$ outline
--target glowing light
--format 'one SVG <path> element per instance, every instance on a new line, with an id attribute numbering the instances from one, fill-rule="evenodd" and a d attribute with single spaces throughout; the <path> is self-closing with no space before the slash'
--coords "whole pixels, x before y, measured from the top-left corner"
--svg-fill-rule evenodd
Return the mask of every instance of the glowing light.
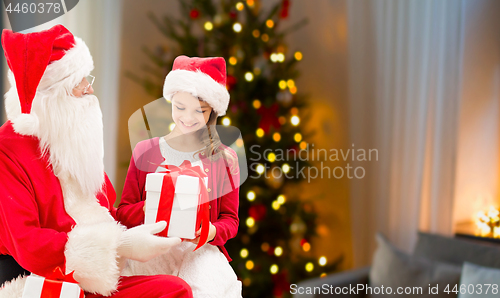
<path id="1" fill-rule="evenodd" d="M 261 103 L 260 100 L 256 99 L 252 102 L 252 104 L 255 109 L 259 109 L 261 107 Z"/>
<path id="2" fill-rule="evenodd" d="M 282 169 L 284 173 L 288 173 L 290 170 L 290 166 L 286 163 L 285 162 L 282 166 Z"/>
<path id="3" fill-rule="evenodd" d="M 256 38 L 258 38 L 260 35 L 260 31 L 257 29 L 256 29 L 252 31 L 252 35 Z"/>
<path id="4" fill-rule="evenodd" d="M 229 126 L 231 122 L 229 117 L 224 117 L 222 120 L 222 124 L 225 126 Z"/>
<path id="5" fill-rule="evenodd" d="M 296 133 L 294 136 L 294 140 L 298 143 L 302 140 L 302 135 L 300 133 Z"/>
<path id="6" fill-rule="evenodd" d="M 245 75 L 245 80 L 250 82 L 251 81 L 253 80 L 254 76 L 251 72 L 246 72 Z"/>
<path id="7" fill-rule="evenodd" d="M 320 276 L 320 278 L 323 278 L 327 276 L 327 274 L 326 273 L 322 273 Z"/>
<path id="8" fill-rule="evenodd" d="M 314 266 L 313 263 L 309 262 L 308 262 L 305 267 L 306 271 L 310 272 L 314 270 Z"/>
<path id="9" fill-rule="evenodd" d="M 213 29 L 213 25 L 210 21 L 206 21 L 208 22 L 205 22 L 204 26 L 205 30 L 210 31 Z"/>
<path id="10" fill-rule="evenodd" d="M 174 131 L 173 130 L 175 127 L 176 126 L 175 123 L 171 123 L 169 126 L 170 131 Z"/>
<path id="11" fill-rule="evenodd" d="M 242 258 L 246 258 L 248 255 L 248 250 L 245 248 L 244 248 L 240 251 L 240 255 Z"/>
<path id="12" fill-rule="evenodd" d="M 241 32 L 242 28 L 242 25 L 239 23 L 237 22 L 233 24 L 233 30 L 238 33 Z"/>
<path id="13" fill-rule="evenodd" d="M 307 143 L 304 141 L 302 141 L 299 145 L 300 149 L 305 150 L 307 147 Z"/>
<path id="14" fill-rule="evenodd" d="M 291 117 L 291 121 L 292 125 L 297 126 L 299 124 L 300 120 L 298 116 L 295 115 Z"/>
<path id="15" fill-rule="evenodd" d="M 307 242 L 305 242 L 302 246 L 303 250 L 306 252 L 307 252 L 311 249 L 311 245 Z"/>
<path id="16" fill-rule="evenodd" d="M 254 191 L 248 191 L 247 194 L 247 199 L 250 201 L 254 201 L 256 197 L 256 195 Z"/>
<path id="17" fill-rule="evenodd" d="M 293 107 L 290 109 L 290 113 L 293 115 L 297 115 L 298 113 L 298 108 L 297 107 Z"/>
<path id="18" fill-rule="evenodd" d="M 287 82 L 287 86 L 290 88 L 294 87 L 295 86 L 295 82 L 291 79 L 290 78 Z"/>
<path id="19" fill-rule="evenodd" d="M 286 122 L 286 117 L 282 116 L 281 115 L 278 119 L 281 125 L 285 124 Z"/>
<path id="20" fill-rule="evenodd" d="M 297 92 L 297 87 L 295 86 L 290 88 L 289 89 L 291 94 L 296 94 Z"/>
<path id="21" fill-rule="evenodd" d="M 274 210 L 278 210 L 280 207 L 280 203 L 279 205 L 278 200 L 277 202 L 276 200 L 272 202 L 272 207 Z"/>
<path id="22" fill-rule="evenodd" d="M 238 139 L 236 142 L 236 146 L 238 147 L 242 147 L 243 145 L 243 140 L 242 139 Z"/>
<path id="23" fill-rule="evenodd" d="M 246 267 L 248 270 L 252 270 L 254 267 L 254 265 L 253 261 L 249 260 L 246 262 Z"/>
<path id="24" fill-rule="evenodd" d="M 256 135 L 259 137 L 263 137 L 264 135 L 264 130 L 262 128 L 258 128 L 256 131 Z"/>
<path id="25" fill-rule="evenodd" d="M 286 201 L 286 199 L 284 195 L 279 195 L 277 198 L 277 202 L 280 204 L 284 204 Z"/>
<path id="26" fill-rule="evenodd" d="M 273 28 L 274 26 L 274 21 L 270 19 L 269 18 L 266 22 L 266 26 L 269 28 Z"/>
<path id="27" fill-rule="evenodd" d="M 322 256 L 320 257 L 318 262 L 320 266 L 325 266 L 327 263 L 327 261 L 326 257 Z"/>
<path id="28" fill-rule="evenodd" d="M 246 221 L 246 225 L 251 228 L 252 227 L 254 226 L 255 222 L 255 221 L 252 217 L 248 217 Z"/>
<path id="29" fill-rule="evenodd" d="M 251 7 L 254 5 L 254 0 L 247 0 L 247 5 Z"/>
<path id="30" fill-rule="evenodd" d="M 251 285 L 251 280 L 250 278 L 246 278 L 243 280 L 243 284 L 247 287 Z"/>
<path id="31" fill-rule="evenodd" d="M 280 256 L 282 255 L 283 251 L 283 249 L 279 246 L 277 246 L 274 251 L 274 254 L 279 257 Z"/>
<path id="32" fill-rule="evenodd" d="M 273 134 L 273 139 L 275 142 L 279 142 L 281 139 L 281 137 L 280 133 L 276 132 Z"/>
<path id="33" fill-rule="evenodd" d="M 279 88 L 282 89 L 286 89 L 287 85 L 285 80 L 280 80 L 279 83 Z"/>
<path id="34" fill-rule="evenodd" d="M 270 60 L 274 63 L 278 62 L 278 57 L 276 53 L 272 53 L 270 56 Z"/>
<path id="35" fill-rule="evenodd" d="M 270 270 L 271 274 L 276 274 L 279 270 L 279 269 L 278 265 L 274 264 L 270 267 Z"/>
<path id="36" fill-rule="evenodd" d="M 269 244 L 267 242 L 263 242 L 265 243 L 262 243 L 261 248 L 262 251 L 267 252 L 269 249 Z"/>
<path id="37" fill-rule="evenodd" d="M 284 62 L 285 58 L 284 54 L 282 53 L 278 53 L 276 59 L 277 57 L 278 62 Z"/>
<path id="38" fill-rule="evenodd" d="M 276 160 L 276 156 L 275 153 L 272 152 L 268 154 L 267 158 L 270 162 L 274 162 Z"/>
<path id="39" fill-rule="evenodd" d="M 256 169 L 256 171 L 260 174 L 261 174 L 265 171 L 265 167 L 261 164 L 259 164 Z"/>
<path id="40" fill-rule="evenodd" d="M 262 34 L 261 38 L 264 42 L 268 42 L 269 40 L 269 36 L 266 34 Z"/>
<path id="41" fill-rule="evenodd" d="M 299 51 L 297 51 L 296 53 L 295 51 L 294 58 L 299 61 L 302 60 L 303 56 L 303 54 Z"/>
<path id="42" fill-rule="evenodd" d="M 236 9 L 240 11 L 242 11 L 244 8 L 244 4 L 242 2 L 238 2 L 236 5 Z"/>
<path id="43" fill-rule="evenodd" d="M 229 63 L 232 65 L 236 65 L 237 63 L 237 58 L 233 56 L 232 55 L 229 59 Z"/>

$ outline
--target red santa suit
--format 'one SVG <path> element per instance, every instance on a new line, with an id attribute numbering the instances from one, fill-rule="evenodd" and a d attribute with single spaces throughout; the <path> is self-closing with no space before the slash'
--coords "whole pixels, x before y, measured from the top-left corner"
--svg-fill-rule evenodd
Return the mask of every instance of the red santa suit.
<path id="1" fill-rule="evenodd" d="M 93 62 L 86 45 L 60 24 L 46 31 L 27 34 L 14 33 L 5 29 L 2 36 L 2 43 L 10 70 L 9 77 L 12 87 L 6 97 L 6 110 L 9 121 L 0 128 L 0 254 L 12 256 L 25 269 L 40 276 L 48 276 L 59 266 L 67 274 L 74 271 L 75 278 L 86 292 L 86 297 L 192 297 L 190 287 L 180 279 L 170 276 L 141 276 L 120 278 L 120 273 L 125 263 L 123 258 L 117 253 L 121 238 L 126 228 L 115 220 L 115 211 L 113 206 L 116 196 L 113 188 L 103 169 L 102 148 L 93 149 L 102 133 L 84 140 L 75 136 L 62 134 L 69 124 L 59 123 L 48 110 L 52 107 L 64 119 L 76 119 L 72 125 L 83 130 L 93 128 L 102 131 L 102 122 L 97 100 L 93 95 L 83 99 L 67 97 L 67 93 L 93 69 Z M 0 287 L 0 297 L 21 297 L 26 277 L 20 277 Z M 94 118 L 87 118 L 87 109 Z"/>

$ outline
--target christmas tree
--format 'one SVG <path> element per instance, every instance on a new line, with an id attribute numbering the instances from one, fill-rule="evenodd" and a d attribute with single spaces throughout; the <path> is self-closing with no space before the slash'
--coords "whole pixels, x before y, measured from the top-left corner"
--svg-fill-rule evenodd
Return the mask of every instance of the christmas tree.
<path id="1" fill-rule="evenodd" d="M 307 104 L 307 98 L 299 93 L 294 80 L 300 75 L 295 66 L 303 58 L 299 50 L 290 51 L 285 42 L 285 35 L 305 24 L 306 20 L 284 27 L 287 23 L 290 1 L 284 0 L 276 3 L 268 10 L 264 10 L 259 1 L 249 0 L 240 2 L 228 0 L 193 0 L 180 2 L 182 18 L 176 19 L 171 16 L 159 17 L 151 12 L 150 18 L 167 39 L 174 40 L 175 48 L 160 46 L 153 50 L 145 48 L 145 52 L 150 58 L 151 64 L 145 67 L 146 73 L 141 77 L 134 77 L 148 92 L 156 97 L 161 97 L 163 80 L 172 66 L 173 59 L 179 55 L 206 57 L 219 56 L 226 58 L 228 76 L 227 85 L 231 99 L 226 116 L 218 120 L 223 125 L 231 125 L 240 129 L 249 161 L 248 178 L 240 189 L 240 225 L 237 237 L 227 242 L 226 247 L 233 260 L 231 264 L 243 284 L 243 297 L 290 297 L 290 283 L 296 283 L 304 279 L 322 275 L 333 270 L 341 259 L 329 262 L 323 257 L 314 259 L 311 249 L 311 240 L 316 234 L 316 213 L 311 202 L 301 200 L 301 193 L 286 193 L 288 186 L 302 182 L 304 177 L 295 173 L 291 169 L 306 167 L 308 163 L 298 158 L 294 159 L 300 149 L 306 149 L 311 133 L 306 134 L 302 128 L 308 117 L 303 112 Z"/>

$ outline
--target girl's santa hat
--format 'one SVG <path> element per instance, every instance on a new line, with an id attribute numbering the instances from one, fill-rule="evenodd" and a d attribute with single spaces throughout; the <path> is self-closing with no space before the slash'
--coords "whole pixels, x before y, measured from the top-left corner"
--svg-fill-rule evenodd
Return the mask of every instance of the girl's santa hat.
<path id="1" fill-rule="evenodd" d="M 178 56 L 174 61 L 172 70 L 166 77 L 163 90 L 163 96 L 170 101 L 176 92 L 184 91 L 207 102 L 219 116 L 225 115 L 229 102 L 230 95 L 226 88 L 226 82 L 227 78 L 226 71 L 226 64 L 224 58 L 220 57 L 212 57 L 202 58 L 196 57 Z"/>
<path id="2" fill-rule="evenodd" d="M 76 37 L 62 25 L 57 25 L 47 30 L 27 34 L 17 33 L 5 28 L 2 33 L 2 44 L 7 62 L 10 69 L 9 77 L 14 77 L 14 81 L 11 80 L 12 88 L 9 96 L 18 96 L 18 101 L 6 100 L 6 108 L 9 120 L 13 122 L 15 130 L 22 134 L 35 135 L 38 127 L 38 119 L 31 109 L 36 93 L 40 91 L 47 92 L 64 89 L 69 93 L 85 76 L 89 75 L 94 66 L 89 49 L 81 39 Z"/>

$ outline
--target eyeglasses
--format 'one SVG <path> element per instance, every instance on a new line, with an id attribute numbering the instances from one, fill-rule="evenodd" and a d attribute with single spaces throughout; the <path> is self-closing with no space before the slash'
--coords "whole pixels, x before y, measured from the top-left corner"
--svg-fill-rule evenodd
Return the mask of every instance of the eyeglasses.
<path id="1" fill-rule="evenodd" d="M 93 84 L 95 80 L 95 77 L 91 75 L 88 76 L 87 77 L 86 75 L 85 80 L 90 83 L 84 87 L 80 85 L 82 85 L 84 84 L 84 80 L 73 89 L 81 90 L 84 95 Z"/>

